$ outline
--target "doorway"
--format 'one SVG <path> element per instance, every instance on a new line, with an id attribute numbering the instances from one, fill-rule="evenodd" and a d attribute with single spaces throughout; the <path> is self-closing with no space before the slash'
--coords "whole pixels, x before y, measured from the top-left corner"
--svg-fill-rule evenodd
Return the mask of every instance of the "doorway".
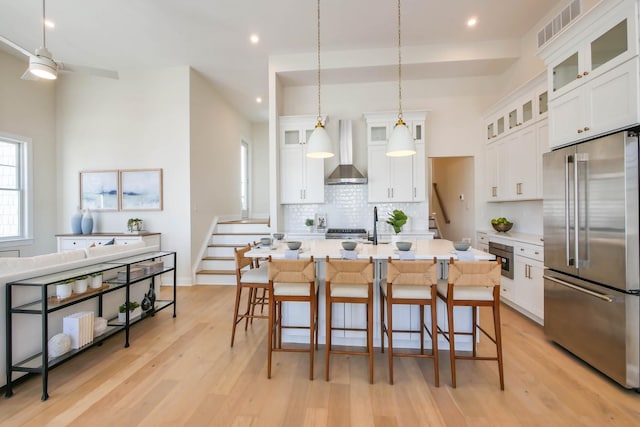
<path id="1" fill-rule="evenodd" d="M 435 212 L 438 223 L 442 232 L 443 238 L 453 241 L 459 241 L 464 238 L 475 238 L 475 212 L 474 157 L 436 157 L 430 158 L 431 164 L 430 212 Z"/>
<path id="2" fill-rule="evenodd" d="M 246 141 L 242 140 L 241 143 L 241 153 L 240 157 L 241 163 L 240 168 L 241 172 L 240 183 L 241 211 L 241 218 L 244 219 L 248 218 L 249 206 L 248 202 L 249 200 L 249 146 Z"/>

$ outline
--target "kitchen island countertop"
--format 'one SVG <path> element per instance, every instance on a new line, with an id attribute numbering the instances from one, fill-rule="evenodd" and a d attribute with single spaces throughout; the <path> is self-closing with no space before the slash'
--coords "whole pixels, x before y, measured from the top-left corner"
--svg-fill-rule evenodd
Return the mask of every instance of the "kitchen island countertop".
<path id="1" fill-rule="evenodd" d="M 469 260 L 493 260 L 494 256 L 483 251 L 472 248 L 466 251 L 455 251 L 452 241 L 441 239 L 424 239 L 408 238 L 402 240 L 412 242 L 411 253 L 415 255 L 415 259 L 431 259 L 448 260 L 449 258 Z M 309 239 L 311 240 L 302 240 L 302 246 L 299 253 L 299 258 L 307 258 L 311 256 L 317 259 L 326 257 L 335 258 L 341 258 L 344 251 L 341 245 L 342 240 Z M 355 250 L 357 258 L 364 259 L 371 257 L 378 260 L 382 260 L 390 258 L 399 259 L 400 253 L 393 243 L 386 243 L 374 245 L 369 242 L 359 241 Z M 246 256 L 255 257 L 271 256 L 275 258 L 284 258 L 288 250 L 285 242 L 276 241 L 269 247 L 258 247 L 248 252 Z"/>

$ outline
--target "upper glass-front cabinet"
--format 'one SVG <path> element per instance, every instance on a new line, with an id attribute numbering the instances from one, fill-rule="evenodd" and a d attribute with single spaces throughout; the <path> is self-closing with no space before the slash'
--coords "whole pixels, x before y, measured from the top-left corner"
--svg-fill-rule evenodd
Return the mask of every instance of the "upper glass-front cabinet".
<path id="1" fill-rule="evenodd" d="M 627 40 L 627 21 L 625 18 L 624 20 L 596 39 L 590 44 L 591 70 L 594 70 L 621 54 L 627 51 L 628 47 Z"/>
<path id="2" fill-rule="evenodd" d="M 592 27 L 589 36 L 580 44 L 566 47 L 566 56 L 560 56 L 557 62 L 551 63 L 553 98 L 561 91 L 572 89 L 586 81 L 611 69 L 625 62 L 637 53 L 637 40 L 635 40 L 635 20 L 625 16 L 624 10 L 619 10 L 606 20 L 601 21 L 600 28 Z"/>

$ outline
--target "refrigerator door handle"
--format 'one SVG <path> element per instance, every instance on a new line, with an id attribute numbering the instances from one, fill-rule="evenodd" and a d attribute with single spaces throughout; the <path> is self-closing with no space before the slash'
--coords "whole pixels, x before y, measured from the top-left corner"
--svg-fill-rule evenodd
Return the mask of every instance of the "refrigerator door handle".
<path id="1" fill-rule="evenodd" d="M 614 302 L 614 300 L 611 296 L 595 292 L 569 283 L 550 276 L 544 275 L 543 278 L 551 281 L 558 284 L 572 289 L 589 295 L 610 303 Z"/>
<path id="2" fill-rule="evenodd" d="M 588 191 L 587 187 L 588 177 L 587 178 L 589 157 L 588 153 L 576 153 L 574 159 L 574 183 L 575 191 L 574 200 L 575 232 L 574 236 L 575 240 L 575 266 L 579 268 L 588 266 L 588 242 L 589 238 L 588 231 L 589 226 L 588 221 L 587 203 Z M 581 241 L 580 234 L 581 233 L 580 220 L 581 207 L 580 202 L 580 189 L 582 183 L 584 195 L 583 214 L 585 223 L 583 225 L 585 231 L 584 242 L 584 247 L 586 256 L 582 259 L 580 257 L 581 251 L 579 246 Z M 582 181 L 580 178 L 580 163 L 584 163 L 584 172 Z"/>
<path id="3" fill-rule="evenodd" d="M 566 265 L 570 266 L 574 263 L 571 257 L 570 238 L 570 209 L 571 205 L 570 200 L 570 178 L 569 165 L 573 160 L 573 156 L 567 155 L 565 158 L 565 211 L 565 257 Z"/>

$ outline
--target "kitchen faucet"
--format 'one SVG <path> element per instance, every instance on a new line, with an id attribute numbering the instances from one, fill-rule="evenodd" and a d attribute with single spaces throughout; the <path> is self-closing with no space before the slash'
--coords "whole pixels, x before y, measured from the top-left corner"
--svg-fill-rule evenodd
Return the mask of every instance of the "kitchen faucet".
<path id="1" fill-rule="evenodd" d="M 373 217 L 374 215 L 373 222 L 374 220 L 373 227 L 373 245 L 377 245 L 378 244 L 377 227 L 378 217 L 377 206 L 374 207 L 374 212 Z"/>

